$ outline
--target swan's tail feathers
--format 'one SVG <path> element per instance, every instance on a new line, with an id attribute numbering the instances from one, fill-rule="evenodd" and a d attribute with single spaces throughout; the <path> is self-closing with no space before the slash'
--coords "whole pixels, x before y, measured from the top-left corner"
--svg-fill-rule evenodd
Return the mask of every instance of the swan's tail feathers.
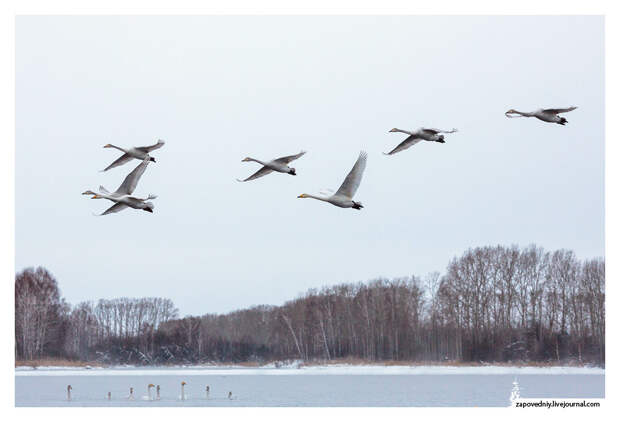
<path id="1" fill-rule="evenodd" d="M 100 184 L 99 189 L 100 193 L 108 194 L 110 193 L 106 188 L 101 185 Z"/>

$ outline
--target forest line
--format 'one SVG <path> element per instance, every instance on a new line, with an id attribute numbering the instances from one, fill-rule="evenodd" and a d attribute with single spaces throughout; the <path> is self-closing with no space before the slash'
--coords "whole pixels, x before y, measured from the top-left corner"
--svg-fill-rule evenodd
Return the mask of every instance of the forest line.
<path id="1" fill-rule="evenodd" d="M 164 298 L 122 298 L 83 302 L 73 306 L 62 299 L 57 280 L 44 268 L 28 268 L 15 275 L 15 360 L 58 358 L 113 364 L 138 364 L 151 365 L 226 362 L 265 362 L 297 359 L 305 361 L 347 358 L 369 361 L 498 362 L 572 362 L 605 365 L 605 262 L 603 258 L 579 260 L 571 250 L 546 251 L 534 245 L 523 248 L 512 246 L 489 246 L 470 249 L 449 262 L 444 274 L 432 273 L 423 277 L 381 278 L 362 283 L 345 283 L 309 290 L 304 294 L 279 306 L 263 305 L 223 314 L 181 317 L 172 300 Z"/>

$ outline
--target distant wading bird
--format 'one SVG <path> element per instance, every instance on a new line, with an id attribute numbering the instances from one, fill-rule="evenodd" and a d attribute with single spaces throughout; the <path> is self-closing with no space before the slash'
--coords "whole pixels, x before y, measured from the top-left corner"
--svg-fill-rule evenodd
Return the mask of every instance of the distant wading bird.
<path id="1" fill-rule="evenodd" d="M 299 154 L 288 156 L 278 158 L 268 162 L 264 162 L 253 158 L 247 157 L 242 160 L 242 162 L 246 162 L 253 161 L 263 165 L 263 167 L 247 178 L 243 180 L 237 179 L 240 182 L 244 182 L 256 179 L 266 175 L 274 171 L 287 174 L 296 175 L 296 169 L 288 166 L 289 163 L 299 158 L 305 154 L 305 151 L 301 151 Z"/>
<path id="2" fill-rule="evenodd" d="M 156 162 L 154 158 L 149 155 L 150 152 L 163 146 L 166 143 L 162 140 L 158 140 L 156 144 L 149 146 L 138 147 L 134 147 L 127 149 L 122 148 L 111 144 L 106 144 L 103 148 L 114 148 L 119 150 L 125 153 L 102 171 L 104 172 L 110 169 L 124 164 L 132 159 L 136 159 L 143 160 L 147 158 L 151 161 Z"/>
<path id="3" fill-rule="evenodd" d="M 359 156 L 355 164 L 336 193 L 330 196 L 323 197 L 306 194 L 305 193 L 298 196 L 298 198 L 311 198 L 327 202 L 342 208 L 351 208 L 359 210 L 363 207 L 361 202 L 357 202 L 352 199 L 356 192 L 360 184 L 366 166 L 367 156 L 366 152 L 362 151 Z"/>
<path id="4" fill-rule="evenodd" d="M 67 387 L 67 400 L 70 401 L 71 399 L 71 393 L 72 387 L 73 386 L 69 385 Z"/>
<path id="5" fill-rule="evenodd" d="M 414 131 L 407 131 L 396 128 L 392 128 L 389 132 L 401 132 L 410 135 L 391 151 L 383 154 L 387 155 L 391 155 L 407 149 L 412 146 L 423 140 L 434 142 L 445 143 L 444 136 L 440 133 L 452 133 L 457 132 L 457 129 L 453 129 L 449 131 L 431 128 L 420 128 Z"/>
<path id="6" fill-rule="evenodd" d="M 547 109 L 539 109 L 532 112 L 522 112 L 512 109 L 508 110 L 505 114 L 508 118 L 527 117 L 535 117 L 540 120 L 545 122 L 556 123 L 561 125 L 565 125 L 568 121 L 563 117 L 558 116 L 558 114 L 572 111 L 576 109 L 576 106 L 572 106 L 567 108 Z"/>
<path id="7" fill-rule="evenodd" d="M 99 199 L 104 198 L 116 203 L 100 215 L 105 215 L 118 212 L 128 207 L 139 209 L 152 213 L 155 205 L 147 200 L 156 199 L 156 195 L 150 195 L 144 199 L 131 196 L 135 189 L 149 162 L 149 158 L 145 158 L 142 163 L 137 166 L 124 180 L 118 189 L 112 194 L 102 186 L 99 187 L 99 194 L 89 190 L 82 193 L 84 195 L 93 195 L 91 199 Z"/>

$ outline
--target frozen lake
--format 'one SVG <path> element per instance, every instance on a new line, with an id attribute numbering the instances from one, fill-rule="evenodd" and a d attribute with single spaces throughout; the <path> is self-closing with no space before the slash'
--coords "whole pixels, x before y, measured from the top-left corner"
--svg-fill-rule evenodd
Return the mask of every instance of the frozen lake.
<path id="1" fill-rule="evenodd" d="M 359 367 L 338 366 L 334 367 L 280 368 L 163 368 L 75 369 L 15 369 L 15 406 L 97 406 L 108 407 L 131 406 L 265 406 L 395 406 L 399 407 L 420 406 L 436 407 L 445 406 L 508 406 L 513 380 L 518 380 L 522 398 L 604 398 L 604 370 L 597 368 L 440 367 Z M 161 400 L 148 400 L 147 386 L 151 383 L 160 386 Z M 73 388 L 71 401 L 67 400 L 66 387 L 70 384 Z M 181 400 L 181 381 L 185 382 L 185 400 Z M 134 388 L 134 400 L 128 399 L 130 386 Z M 205 391 L 207 384 L 211 389 L 208 399 Z M 228 391 L 233 392 L 233 399 L 228 399 Z M 106 397 L 111 392 L 111 401 Z"/>

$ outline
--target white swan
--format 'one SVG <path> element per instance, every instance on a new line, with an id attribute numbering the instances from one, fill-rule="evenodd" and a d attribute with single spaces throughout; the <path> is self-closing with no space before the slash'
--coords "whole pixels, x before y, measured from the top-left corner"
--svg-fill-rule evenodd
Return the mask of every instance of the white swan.
<path id="1" fill-rule="evenodd" d="M 150 152 L 163 146 L 165 144 L 164 140 L 159 139 L 156 144 L 149 146 L 138 147 L 134 147 L 127 149 L 122 148 L 111 144 L 106 144 L 103 148 L 114 148 L 119 150 L 125 153 L 102 171 L 104 172 L 110 169 L 124 164 L 132 159 L 136 159 L 143 160 L 147 158 L 151 161 L 155 162 L 155 159 L 149 155 Z"/>
<path id="2" fill-rule="evenodd" d="M 445 143 L 444 136 L 440 133 L 452 133 L 457 132 L 457 129 L 453 129 L 448 131 L 432 128 L 420 128 L 413 131 L 408 131 L 396 128 L 392 128 L 389 132 L 400 132 L 410 135 L 398 145 L 394 149 L 388 153 L 383 153 L 386 155 L 391 155 L 409 148 L 414 145 L 423 140 L 428 141 L 441 143 Z"/>
<path id="3" fill-rule="evenodd" d="M 556 123 L 561 125 L 565 125 L 568 121 L 563 117 L 558 116 L 558 114 L 572 111 L 576 109 L 576 106 L 572 106 L 567 108 L 545 109 L 539 109 L 532 112 L 522 112 L 512 109 L 508 110 L 505 114 L 508 118 L 523 117 L 535 117 L 540 120 L 545 122 Z"/>
<path id="4" fill-rule="evenodd" d="M 243 180 L 237 179 L 237 181 L 242 182 L 253 180 L 266 175 L 274 171 L 287 174 L 296 175 L 296 169 L 288 166 L 289 163 L 299 158 L 305 154 L 305 151 L 301 151 L 299 154 L 277 158 L 271 161 L 265 162 L 249 157 L 244 158 L 241 162 L 246 162 L 253 161 L 263 165 L 263 167 L 247 178 Z"/>
<path id="5" fill-rule="evenodd" d="M 82 193 L 84 195 L 93 195 L 91 199 L 99 199 L 104 198 L 116 203 L 101 214 L 105 215 L 118 212 L 128 207 L 136 209 L 142 209 L 148 212 L 153 212 L 154 206 L 153 202 L 146 202 L 157 197 L 154 195 L 150 195 L 146 198 L 139 198 L 131 196 L 135 189 L 150 160 L 146 157 L 142 163 L 137 166 L 124 180 L 118 189 L 112 194 L 102 186 L 99 187 L 99 194 L 89 190 Z"/>
<path id="6" fill-rule="evenodd" d="M 144 396 L 142 397 L 144 400 L 151 401 L 153 400 L 151 388 L 155 387 L 155 385 L 151 383 L 149 383 L 147 387 L 147 392 L 148 390 L 147 396 Z"/>
<path id="7" fill-rule="evenodd" d="M 352 199 L 356 192 L 360 184 L 366 166 L 367 154 L 362 150 L 355 164 L 336 193 L 332 195 L 323 197 L 306 194 L 305 193 L 298 196 L 298 198 L 311 198 L 327 202 L 342 208 L 351 208 L 359 210 L 363 207 L 361 202 L 357 202 Z"/>

